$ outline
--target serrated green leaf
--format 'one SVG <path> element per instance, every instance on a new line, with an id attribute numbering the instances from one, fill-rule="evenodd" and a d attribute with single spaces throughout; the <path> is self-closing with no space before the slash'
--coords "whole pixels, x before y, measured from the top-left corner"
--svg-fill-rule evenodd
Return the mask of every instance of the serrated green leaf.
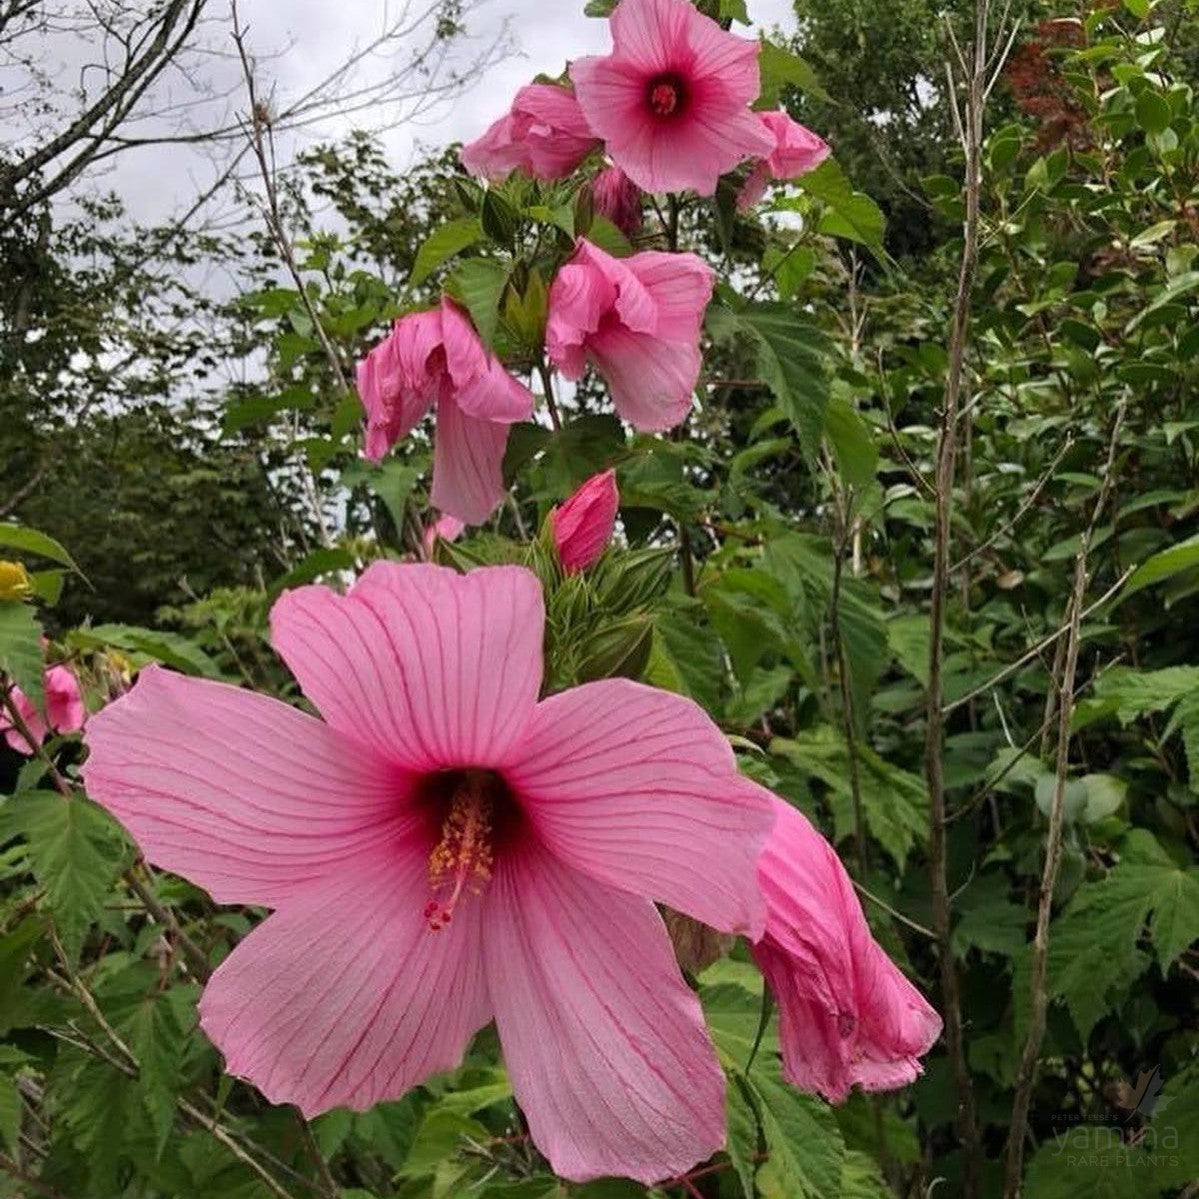
<path id="1" fill-rule="evenodd" d="M 779 94 L 784 85 L 791 85 L 808 95 L 826 102 L 832 101 L 823 87 L 815 70 L 804 58 L 767 40 L 763 40 L 759 54 L 762 102 L 767 106 L 777 105 Z"/>
<path id="2" fill-rule="evenodd" d="M 847 484 L 856 488 L 866 487 L 874 480 L 878 462 L 878 453 L 870 428 L 848 401 L 834 397 L 829 400 L 825 416 L 825 433 L 832 447 L 839 472 Z"/>
<path id="3" fill-rule="evenodd" d="M 738 1179 L 744 1199 L 755 1199 L 756 1191 L 754 1180 L 756 1172 L 760 1141 L 760 1127 L 755 1107 L 747 1092 L 747 1084 L 739 1072 L 735 1071 L 727 1079 L 726 1098 L 727 1151 Z"/>
<path id="4" fill-rule="evenodd" d="M 708 314 L 708 327 L 717 339 L 749 337 L 758 349 L 758 377 L 768 385 L 799 435 L 800 447 L 809 460 L 815 459 L 824 430 L 830 387 L 827 371 L 829 345 L 823 333 L 803 317 L 794 307 L 784 304 L 754 304 L 738 309 L 712 307 Z"/>
<path id="5" fill-rule="evenodd" d="M 840 1194 L 845 1152 L 839 1128 L 830 1107 L 818 1098 L 795 1089 L 762 1071 L 755 1071 L 750 1081 L 754 1095 L 768 1155 L 759 1168 L 756 1181 L 761 1199 L 832 1199 Z"/>
<path id="6" fill-rule="evenodd" d="M 110 887 L 124 864 L 124 845 L 112 820 L 100 809 L 85 799 L 67 798 L 55 792 L 24 792 L 15 797 L 4 810 L 5 827 L 24 836 L 31 868 L 40 885 L 45 888 L 47 900 L 63 944 L 70 954 L 76 954 L 86 928 L 98 918 Z"/>
<path id="7" fill-rule="evenodd" d="M 6 675 L 16 683 L 28 699 L 40 710 L 44 710 L 43 655 L 41 645 L 42 631 L 35 612 L 31 605 L 15 600 L 0 601 L 0 674 Z"/>
<path id="8" fill-rule="evenodd" d="M 928 798 L 924 783 L 920 777 L 887 763 L 870 746 L 858 743 L 858 775 L 863 813 L 868 832 L 883 847 L 901 871 L 913 846 L 924 841 L 927 834 Z M 803 773 L 819 779 L 827 788 L 826 799 L 832 811 L 838 841 L 853 834 L 854 828 L 848 752 L 844 739 L 830 726 L 822 725 L 797 733 L 792 739 L 776 738 L 771 744 L 771 751 L 787 758 Z"/>
<path id="9" fill-rule="evenodd" d="M 819 227 L 821 232 L 859 242 L 867 247 L 881 263 L 887 258 L 883 243 L 885 219 L 877 204 L 869 196 L 854 190 L 840 165 L 834 159 L 826 159 L 820 166 L 796 180 L 798 187 L 808 195 L 820 200 L 827 208 Z"/>
<path id="10" fill-rule="evenodd" d="M 1051 926 L 1049 957 L 1049 994 L 1064 999 L 1084 1040 L 1105 1012 L 1118 1001 L 1149 964 L 1149 957 L 1137 945 L 1147 926 L 1154 955 L 1164 970 L 1199 937 L 1199 868 L 1180 869 L 1161 849 L 1154 836 L 1143 829 L 1132 830 L 1123 843 L 1121 860 L 1102 881 L 1082 883 L 1061 916 Z"/>

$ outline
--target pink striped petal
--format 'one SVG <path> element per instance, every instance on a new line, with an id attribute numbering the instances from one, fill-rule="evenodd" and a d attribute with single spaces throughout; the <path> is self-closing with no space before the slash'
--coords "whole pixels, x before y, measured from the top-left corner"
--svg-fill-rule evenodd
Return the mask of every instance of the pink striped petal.
<path id="1" fill-rule="evenodd" d="M 751 950 L 779 1004 L 784 1074 L 795 1086 L 818 1092 L 834 1102 L 842 1102 L 854 1085 L 873 1091 L 902 1086 L 922 1073 L 921 1059 L 941 1031 L 941 1019 L 874 940 L 849 877 L 834 850 L 801 813 L 774 796 L 776 827 L 759 861 L 759 873 L 769 909 L 765 937 Z"/>
<path id="2" fill-rule="evenodd" d="M 696 342 L 665 341 L 653 336 L 613 327 L 590 338 L 589 347 L 598 369 L 609 385 L 613 403 L 619 415 L 640 432 L 659 432 L 675 427 L 685 419 L 690 411 L 702 361 L 701 350 Z"/>
<path id="3" fill-rule="evenodd" d="M 474 1033 L 492 1017 L 482 970 L 481 903 L 462 904 L 449 927 L 433 933 L 422 914 L 429 895 L 425 854 L 412 851 L 406 855 L 364 854 L 355 865 L 281 908 L 250 933 L 210 979 L 199 1005 L 201 1027 L 225 1056 L 228 1073 L 250 1080 L 272 1103 L 295 1103 L 308 1118 L 337 1106 L 363 1110 L 382 1100 L 395 1099 L 434 1073 L 457 1066 Z"/>
<path id="4" fill-rule="evenodd" d="M 467 415 L 453 400 L 443 400 L 439 405 L 431 497 L 433 505 L 470 525 L 483 524 L 507 494 L 502 475 L 502 467 L 508 436 L 508 424 Z"/>
<path id="5" fill-rule="evenodd" d="M 347 596 L 317 585 L 286 592 L 271 611 L 273 644 L 329 724 L 409 770 L 424 771 L 461 766 L 486 766 L 500 761 L 523 734 L 534 707 L 541 683 L 544 612 L 540 584 L 532 573 L 520 567 L 482 568 L 464 576 L 434 565 L 379 562 L 371 566 Z"/>
<path id="6" fill-rule="evenodd" d="M 489 890 L 483 943 L 488 983 L 513 1091 L 528 1120 L 533 1139 L 560 1177 L 580 1181 L 608 1174 L 626 1175 L 648 1183 L 682 1172 L 717 1151 L 724 1143 L 724 1079 L 706 1031 L 698 1001 L 681 977 L 661 919 L 649 901 L 606 889 L 535 848 L 503 859 Z"/>
<path id="7" fill-rule="evenodd" d="M 601 882 L 663 902 L 721 930 L 758 936 L 763 926 L 764 904 L 755 879 L 755 862 L 775 819 L 767 794 L 740 777 L 728 742 L 700 708 L 687 699 L 630 681 L 617 679 L 589 683 L 549 698 L 536 707 L 526 742 L 517 747 L 504 771 L 544 845 L 563 861 Z"/>
<path id="8" fill-rule="evenodd" d="M 375 753 L 348 742 L 319 721 L 276 700 L 224 684 L 192 679 L 153 666 L 143 671 L 132 690 L 89 720 L 85 737 L 90 753 L 82 771 L 89 795 L 122 822 L 151 862 L 196 882 L 220 902 L 273 906 L 303 891 L 371 845 L 411 837 L 417 826 L 403 811 L 404 775 Z"/>

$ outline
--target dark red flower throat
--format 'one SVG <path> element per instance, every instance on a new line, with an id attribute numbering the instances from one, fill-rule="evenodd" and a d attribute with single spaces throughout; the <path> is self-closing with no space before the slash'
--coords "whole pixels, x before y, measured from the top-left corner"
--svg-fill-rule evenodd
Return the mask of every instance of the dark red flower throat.
<path id="1" fill-rule="evenodd" d="M 655 116 L 663 119 L 678 116 L 686 106 L 687 98 L 687 91 L 682 77 L 674 72 L 667 72 L 656 76 L 650 80 L 647 89 L 647 96 L 650 109 Z"/>

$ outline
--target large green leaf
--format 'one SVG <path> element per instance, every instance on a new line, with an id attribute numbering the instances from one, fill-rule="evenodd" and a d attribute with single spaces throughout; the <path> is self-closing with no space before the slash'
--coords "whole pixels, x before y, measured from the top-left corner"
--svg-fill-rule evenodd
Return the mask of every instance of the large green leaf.
<path id="1" fill-rule="evenodd" d="M 206 652 L 183 635 L 164 630 L 154 630 L 119 624 L 105 624 L 72 631 L 68 638 L 69 644 L 85 650 L 110 646 L 128 653 L 159 662 L 171 668 L 189 674 L 213 678 L 221 677 L 220 668 Z"/>
<path id="2" fill-rule="evenodd" d="M 500 319 L 500 301 L 508 281 L 508 266 L 494 259 L 472 258 L 457 264 L 446 282 L 446 290 L 466 307 L 481 339 L 489 346 L 494 342 Z"/>
<path id="3" fill-rule="evenodd" d="M 1150 833 L 1136 828 L 1129 833 L 1121 848 L 1121 860 L 1102 881 L 1083 883 L 1051 929 L 1049 957 L 1049 993 L 1065 1001 L 1083 1038 L 1087 1037 L 1098 1020 L 1118 1001 L 1150 962 L 1138 944 L 1147 926 L 1153 951 L 1163 971 L 1199 937 L 1199 868 L 1182 869 L 1168 856 Z"/>
<path id="4" fill-rule="evenodd" d="M 708 311 L 708 327 L 716 339 L 748 338 L 757 348 L 757 367 L 759 378 L 768 385 L 799 435 L 801 449 L 811 462 L 815 460 L 824 430 L 830 387 L 827 369 L 830 348 L 826 336 L 793 305 L 764 303 L 747 305 L 738 309 L 714 307 Z"/>
<path id="5" fill-rule="evenodd" d="M 880 262 L 886 261 L 886 252 L 883 245 L 885 219 L 877 204 L 868 196 L 854 190 L 840 165 L 834 159 L 828 159 L 819 166 L 796 181 L 798 185 L 807 195 L 819 199 L 827 208 L 819 226 L 821 232 L 856 241 L 866 246 Z"/>
<path id="6" fill-rule="evenodd" d="M 416 255 L 408 285 L 414 287 L 419 286 L 443 263 L 481 239 L 484 233 L 476 216 L 449 222 L 438 228 L 420 247 Z"/>
<path id="7" fill-rule="evenodd" d="M 47 558 L 74 571 L 82 576 L 82 572 L 68 550 L 57 540 L 41 532 L 23 526 L 0 521 L 0 547 L 11 548 Z"/>
<path id="8" fill-rule="evenodd" d="M 821 1100 L 786 1084 L 765 1069 L 754 1069 L 749 1081 L 754 1096 L 768 1155 L 759 1168 L 756 1182 L 762 1199 L 841 1199 L 845 1149 L 832 1109 Z"/>
<path id="9" fill-rule="evenodd" d="M 1122 596 L 1126 597 L 1144 588 L 1188 570 L 1199 568 L 1199 534 L 1153 555 L 1140 565 L 1126 583 Z"/>
<path id="10" fill-rule="evenodd" d="M 42 631 L 32 606 L 21 601 L 6 600 L 0 602 L 0 673 L 11 678 L 37 708 L 42 709 L 44 705 Z"/>

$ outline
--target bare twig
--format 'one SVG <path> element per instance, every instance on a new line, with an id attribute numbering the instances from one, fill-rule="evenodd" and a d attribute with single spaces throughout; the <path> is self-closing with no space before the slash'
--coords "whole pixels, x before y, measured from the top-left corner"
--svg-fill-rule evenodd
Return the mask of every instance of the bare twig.
<path id="1" fill-rule="evenodd" d="M 1066 785 L 1068 781 L 1071 722 L 1074 714 L 1074 685 L 1080 648 L 1084 601 L 1089 579 L 1088 560 L 1094 533 L 1111 491 L 1115 475 L 1115 463 L 1126 404 L 1122 401 L 1117 409 L 1111 433 L 1103 482 L 1076 556 L 1073 584 L 1068 605 L 1068 632 L 1060 688 L 1055 773 L 1047 835 L 1045 860 L 1039 892 L 1036 930 L 1032 946 L 1029 979 L 1030 1010 L 1027 1033 L 1020 1060 L 1008 1138 L 1005 1148 L 1004 1199 L 1019 1199 L 1022 1188 L 1023 1157 L 1028 1118 L 1037 1065 L 1046 1025 L 1048 1002 L 1046 986 L 1050 920 L 1062 852 Z"/>
<path id="2" fill-rule="evenodd" d="M 947 870 L 947 802 L 942 756 L 944 750 L 943 669 L 946 614 L 951 582 L 949 555 L 959 431 L 959 410 L 963 384 L 973 285 L 978 259 L 981 197 L 981 160 L 988 56 L 987 45 L 988 0 L 976 0 L 973 44 L 968 55 L 962 49 L 951 21 L 946 22 L 947 34 L 966 93 L 963 104 L 959 105 L 953 65 L 946 63 L 951 108 L 965 157 L 964 177 L 966 206 L 958 281 L 950 330 L 948 364 L 937 449 L 933 573 L 930 616 L 929 681 L 926 696 L 925 770 L 930 798 L 930 860 L 933 926 L 937 938 L 945 1034 L 957 1099 L 957 1129 L 962 1148 L 962 1192 L 965 1199 L 978 1199 L 982 1149 L 971 1078 L 964 1045 L 960 987 L 951 939 L 951 909 Z"/>

